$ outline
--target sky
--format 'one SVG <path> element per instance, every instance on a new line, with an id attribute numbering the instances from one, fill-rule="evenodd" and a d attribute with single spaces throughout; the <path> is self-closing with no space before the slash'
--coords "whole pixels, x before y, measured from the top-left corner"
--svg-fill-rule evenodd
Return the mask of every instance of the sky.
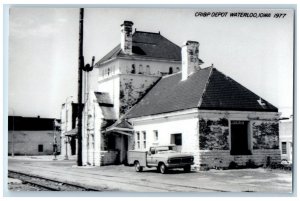
<path id="1" fill-rule="evenodd" d="M 288 10 L 252 10 L 198 9 L 118 8 L 86 8 L 84 19 L 84 54 L 86 63 L 95 55 L 97 61 L 120 42 L 120 26 L 124 20 L 134 21 L 133 28 L 141 31 L 158 32 L 171 41 L 180 46 L 188 39 L 200 42 L 199 56 L 204 62 L 202 68 L 213 65 L 219 70 L 240 83 L 278 108 L 286 116 L 292 115 L 293 96 L 293 13 Z M 79 26 L 79 8 L 11 8 L 9 15 L 9 55 L 8 78 L 8 110 L 10 115 L 33 116 L 40 116 L 46 118 L 60 118 L 60 112 L 61 106 L 69 96 L 73 96 L 73 101 L 77 103 L 78 44 Z M 229 17 L 230 12 L 265 13 L 271 13 L 271 17 L 265 18 Z M 211 15 L 217 12 L 228 12 L 226 17 L 216 17 Z M 199 16 L 200 12 L 211 12 L 210 16 L 205 17 Z M 275 13 L 287 14 L 278 18 L 273 18 Z"/>

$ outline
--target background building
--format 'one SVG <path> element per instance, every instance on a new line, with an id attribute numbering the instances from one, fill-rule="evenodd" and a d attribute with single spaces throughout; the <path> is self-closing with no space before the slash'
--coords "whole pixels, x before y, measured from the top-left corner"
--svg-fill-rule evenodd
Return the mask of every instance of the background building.
<path id="1" fill-rule="evenodd" d="M 32 117 L 10 116 L 8 118 L 8 154 L 11 155 L 14 153 L 14 155 L 52 155 L 54 152 L 54 144 L 58 144 L 57 145 L 58 154 L 60 151 L 60 120 L 52 119 L 48 118 Z"/>
<path id="2" fill-rule="evenodd" d="M 292 116 L 289 118 L 281 119 L 279 123 L 279 130 L 280 142 L 281 156 L 281 160 L 286 160 L 290 162 L 292 162 L 293 154 L 293 118 Z"/>
<path id="3" fill-rule="evenodd" d="M 66 101 L 67 102 L 62 105 L 61 114 L 61 136 L 60 140 L 61 142 L 61 156 L 67 159 L 71 156 L 73 156 L 77 155 L 77 142 L 78 144 L 77 137 L 77 132 L 78 134 L 77 127 L 78 107 L 78 103 L 73 103 L 71 100 L 70 102 Z"/>

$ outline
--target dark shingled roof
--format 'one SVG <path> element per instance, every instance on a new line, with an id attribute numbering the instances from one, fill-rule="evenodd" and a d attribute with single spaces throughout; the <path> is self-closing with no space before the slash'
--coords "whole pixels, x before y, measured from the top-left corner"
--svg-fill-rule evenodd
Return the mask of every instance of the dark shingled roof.
<path id="1" fill-rule="evenodd" d="M 187 80 L 181 81 L 181 73 L 177 73 L 169 76 L 163 77 L 143 99 L 138 103 L 126 114 L 126 118 L 132 118 L 150 115 L 159 114 L 194 108 L 214 110 L 226 110 L 249 111 L 268 111 L 277 112 L 278 109 L 238 83 L 217 70 L 216 68 L 208 68 L 202 69 L 190 76 Z M 264 104 L 261 104 L 257 101 L 261 99 Z"/>
<path id="2" fill-rule="evenodd" d="M 12 116 L 8 116 L 8 129 L 9 131 L 13 130 L 18 131 L 36 131 L 49 130 L 53 130 L 54 128 L 54 118 L 48 118 L 32 117 Z"/>
<path id="3" fill-rule="evenodd" d="M 143 57 L 161 59 L 173 60 L 177 61 L 181 61 L 181 48 L 177 45 L 173 43 L 158 33 L 136 31 L 133 35 L 132 39 L 133 45 L 132 50 L 133 54 L 131 55 L 124 54 L 121 49 L 120 43 L 112 50 L 107 54 L 99 61 L 95 64 L 98 66 L 102 63 L 109 60 L 113 58 L 128 57 L 126 58 L 139 57 Z"/>

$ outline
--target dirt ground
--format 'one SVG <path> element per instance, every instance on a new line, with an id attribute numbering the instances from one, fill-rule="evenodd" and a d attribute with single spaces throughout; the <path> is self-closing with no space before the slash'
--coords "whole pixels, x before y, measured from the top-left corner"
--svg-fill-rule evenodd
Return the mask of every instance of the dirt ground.
<path id="1" fill-rule="evenodd" d="M 139 173 L 135 172 L 134 168 L 122 165 L 114 165 L 98 167 L 77 167 L 75 160 L 65 161 L 52 161 L 9 159 L 8 168 L 10 170 L 33 174 L 57 180 L 63 182 L 69 182 L 74 184 L 93 187 L 110 191 L 135 192 L 254 192 L 277 193 L 292 193 L 292 171 L 266 169 L 262 168 L 254 169 L 224 170 L 194 171 L 185 174 L 181 169 L 175 170 L 171 170 L 168 174 L 164 174 L 157 173 L 156 169 L 144 169 L 144 171 Z"/>

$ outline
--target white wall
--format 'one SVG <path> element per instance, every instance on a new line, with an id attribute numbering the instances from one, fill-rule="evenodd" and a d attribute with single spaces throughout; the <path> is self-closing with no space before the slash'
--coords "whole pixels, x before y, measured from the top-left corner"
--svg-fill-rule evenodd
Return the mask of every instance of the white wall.
<path id="1" fill-rule="evenodd" d="M 48 130 L 44 131 L 9 131 L 8 134 L 8 154 L 12 154 L 12 145 L 14 148 L 14 154 L 17 155 L 49 155 L 53 154 L 54 135 L 58 137 L 57 142 L 58 140 L 58 148 L 60 148 L 59 138 L 59 134 L 58 133 L 53 131 L 54 130 Z M 38 145 L 43 145 L 43 152 L 39 152 L 38 149 Z M 12 136 L 13 138 L 13 146 L 12 143 Z"/>
<path id="2" fill-rule="evenodd" d="M 198 122 L 197 112 L 189 114 L 183 114 L 180 116 L 173 116 L 167 117 L 163 115 L 159 117 L 151 119 L 133 119 L 129 120 L 133 123 L 135 134 L 135 149 L 138 150 L 137 145 L 137 140 L 136 131 L 140 132 L 141 150 L 148 150 L 150 146 L 159 145 L 164 145 L 171 144 L 171 134 L 175 134 L 180 133 L 182 134 L 182 147 L 181 151 L 189 153 L 196 153 L 199 149 L 199 145 Z M 146 149 L 143 146 L 143 136 L 142 131 L 146 131 Z M 158 141 L 155 141 L 154 134 L 154 130 L 158 130 Z M 198 156 L 196 154 L 194 156 L 197 160 Z"/>
<path id="3" fill-rule="evenodd" d="M 293 121 L 289 120 L 289 121 L 284 120 L 279 122 L 279 127 L 280 145 L 281 155 L 281 159 L 285 159 L 289 161 L 292 161 L 293 155 L 292 157 L 293 151 Z M 283 154 L 282 151 L 282 142 L 286 142 L 286 154 Z"/>
<path id="4" fill-rule="evenodd" d="M 83 128 L 82 133 L 83 133 L 82 144 L 82 152 L 83 164 L 86 165 L 100 166 L 101 164 L 101 130 L 100 130 L 103 117 L 101 109 L 99 106 L 98 102 L 96 101 L 96 97 L 94 93 L 90 91 L 88 101 L 84 108 L 83 124 Z"/>
<path id="5" fill-rule="evenodd" d="M 132 65 L 135 64 L 136 74 L 139 74 L 140 72 L 140 65 L 142 65 L 142 68 L 141 73 L 147 75 L 161 76 L 161 72 L 166 73 L 170 72 L 169 71 L 169 68 L 172 67 L 173 69 L 173 73 L 180 71 L 181 71 L 181 61 L 177 62 L 165 61 L 145 60 L 136 60 L 138 59 L 132 60 L 120 59 L 120 64 L 119 62 L 120 68 L 120 73 L 125 74 L 131 74 Z M 150 72 L 148 72 L 147 68 L 147 64 L 149 66 Z M 179 70 L 177 69 L 178 67 L 179 69 Z"/>
<path id="6" fill-rule="evenodd" d="M 70 143 L 67 143 L 66 145 L 66 138 L 64 135 L 65 132 L 72 130 L 72 112 L 73 114 L 72 107 L 72 103 L 70 98 L 68 98 L 68 100 L 67 105 L 65 102 L 62 106 L 61 113 L 61 150 L 61 156 L 65 156 L 67 150 L 67 155 L 70 156 L 71 156 L 71 148 Z"/>

